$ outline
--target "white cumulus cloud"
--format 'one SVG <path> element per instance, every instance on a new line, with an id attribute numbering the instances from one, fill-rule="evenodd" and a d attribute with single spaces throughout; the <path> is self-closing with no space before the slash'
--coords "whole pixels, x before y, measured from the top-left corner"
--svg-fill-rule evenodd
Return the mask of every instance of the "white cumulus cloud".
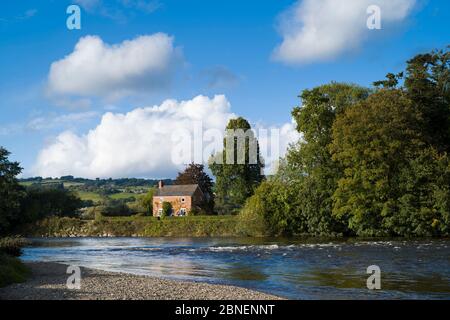
<path id="1" fill-rule="evenodd" d="M 174 159 L 174 153 L 183 140 L 174 139 L 174 133 L 184 133 L 192 143 L 192 149 L 195 144 L 195 130 L 201 122 L 203 132 L 200 138 L 204 140 L 201 152 L 205 152 L 211 144 L 206 138 L 206 132 L 214 131 L 222 134 L 229 120 L 237 116 L 231 112 L 230 103 L 224 95 L 217 95 L 212 98 L 204 96 L 198 96 L 188 101 L 167 100 L 158 106 L 137 108 L 125 114 L 108 112 L 103 115 L 100 123 L 86 134 L 78 135 L 70 131 L 66 131 L 57 136 L 55 140 L 41 150 L 32 171 L 34 175 L 56 177 L 68 174 L 78 176 L 91 178 L 102 177 L 174 177 L 178 171 L 183 168 L 185 162 L 177 163 Z M 286 124 L 280 128 L 282 156 L 288 143 L 296 139 L 295 128 L 292 124 Z M 221 147 L 223 135 L 216 140 Z"/>
<path id="2" fill-rule="evenodd" d="M 41 150 L 34 169 L 35 174 L 43 176 L 59 176 L 67 174 L 91 178 L 100 177 L 137 177 L 141 176 L 156 177 L 173 176 L 181 167 L 173 163 L 172 156 L 174 145 L 172 141 L 172 132 L 179 130 L 193 131 L 193 122 L 203 120 L 204 129 L 215 128 L 224 129 L 229 119 L 235 116 L 230 112 L 230 105 L 225 96 L 219 95 L 211 99 L 204 96 L 198 96 L 191 100 L 185 101 L 167 100 L 158 106 L 139 108 L 133 110 L 125 114 L 108 112 L 104 114 L 99 125 L 84 135 L 77 135 L 70 131 L 62 132 L 53 143 Z"/>
<path id="3" fill-rule="evenodd" d="M 359 47 L 373 31 L 367 28 L 367 20 L 369 16 L 367 10 L 370 5 L 377 5 L 381 10 L 381 21 L 383 30 L 393 22 L 401 22 L 409 15 L 416 4 L 416 0 L 300 0 L 280 16 L 280 23 L 279 27 L 283 40 L 273 53 L 275 59 L 290 64 L 300 64 L 326 60 Z"/>
<path id="4" fill-rule="evenodd" d="M 151 35 L 140 36 L 132 40 L 127 40 L 115 45 L 107 45 L 99 36 L 87 36 L 80 39 L 76 45 L 72 53 L 62 59 L 52 63 L 50 69 L 48 77 L 48 90 L 51 95 L 60 96 L 95 96 L 112 98 L 119 97 L 141 91 L 149 92 L 163 88 L 169 84 L 175 70 L 181 59 L 181 50 L 173 46 L 173 38 L 163 33 L 158 33 Z"/>

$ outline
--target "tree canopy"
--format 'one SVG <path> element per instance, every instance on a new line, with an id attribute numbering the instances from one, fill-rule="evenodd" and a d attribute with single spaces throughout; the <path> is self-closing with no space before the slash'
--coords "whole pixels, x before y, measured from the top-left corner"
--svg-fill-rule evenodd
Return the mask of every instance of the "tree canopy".
<path id="1" fill-rule="evenodd" d="M 24 189 L 19 184 L 16 178 L 21 172 L 22 170 L 18 162 L 13 162 L 8 159 L 10 152 L 0 146 L 0 234 L 3 234 L 7 232 L 19 218 L 21 201 L 24 195 Z"/>
<path id="2" fill-rule="evenodd" d="M 268 234 L 350 235 L 371 236 L 448 236 L 450 231 L 450 91 L 449 50 L 443 50 L 419 55 L 408 61 L 405 72 L 389 73 L 385 80 L 374 82 L 375 88 L 364 88 L 356 85 L 341 83 L 333 83 L 302 91 L 302 105 L 293 109 L 293 115 L 304 138 L 289 150 L 277 175 L 263 184 L 247 202 L 240 215 L 241 225 L 246 233 L 253 233 L 244 226 L 253 227 L 259 234 L 263 229 Z"/>
<path id="3" fill-rule="evenodd" d="M 215 190 L 216 194 L 216 209 L 221 213 L 233 213 L 243 205 L 248 197 L 252 195 L 255 189 L 261 182 L 264 176 L 262 172 L 264 167 L 263 160 L 260 155 L 259 145 L 248 121 L 240 117 L 239 118 L 230 120 L 227 126 L 223 146 L 223 150 L 210 159 L 209 167 L 216 178 Z"/>

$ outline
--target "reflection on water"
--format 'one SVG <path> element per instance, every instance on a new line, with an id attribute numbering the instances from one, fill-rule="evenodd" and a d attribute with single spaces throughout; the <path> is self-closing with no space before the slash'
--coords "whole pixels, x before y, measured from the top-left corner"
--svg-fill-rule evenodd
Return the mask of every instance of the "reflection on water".
<path id="1" fill-rule="evenodd" d="M 450 299 L 450 240 L 390 241 L 364 241 L 358 240 L 320 241 L 316 239 L 251 239 L 137 238 L 65 238 L 63 239 L 33 239 L 32 246 L 25 249 L 22 259 L 27 260 L 60 262 L 112 271 L 157 276 L 177 279 L 238 285 L 294 299 L 413 299 L 417 298 Z M 382 273 L 382 291 L 371 291 L 366 288 L 366 270 L 369 265 L 379 265 Z"/>

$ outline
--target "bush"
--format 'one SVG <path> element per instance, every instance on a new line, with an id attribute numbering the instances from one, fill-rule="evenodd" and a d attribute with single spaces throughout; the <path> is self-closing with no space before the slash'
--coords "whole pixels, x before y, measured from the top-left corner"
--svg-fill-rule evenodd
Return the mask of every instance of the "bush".
<path id="1" fill-rule="evenodd" d="M 109 217 L 124 216 L 129 216 L 133 214 L 135 214 L 123 200 L 109 200 L 103 208 L 102 211 L 103 216 Z"/>
<path id="2" fill-rule="evenodd" d="M 172 206 L 170 202 L 163 202 L 162 207 L 162 213 L 161 218 L 167 217 L 172 215 Z"/>
<path id="3" fill-rule="evenodd" d="M 0 239 L 0 254 L 2 253 L 17 257 L 21 255 L 22 251 L 21 248 L 29 244 L 30 243 L 26 240 L 22 238 L 18 238 L 6 237 L 8 238 L 4 238 Z"/>
<path id="4" fill-rule="evenodd" d="M 143 206 L 141 202 L 139 201 L 134 201 L 136 202 L 128 203 L 127 206 L 129 207 L 130 211 L 133 215 L 139 215 L 144 216 L 148 214 L 147 208 Z"/>
<path id="5" fill-rule="evenodd" d="M 245 236 L 265 236 L 268 230 L 264 217 L 264 201 L 256 194 L 247 200 L 245 205 L 238 216 L 237 232 Z"/>
<path id="6" fill-rule="evenodd" d="M 147 214 L 151 216 L 153 211 L 153 196 L 156 190 L 155 188 L 151 188 L 145 195 L 141 195 L 138 199 L 139 205 L 144 209 Z"/>
<path id="7" fill-rule="evenodd" d="M 0 252 L 0 287 L 4 287 L 10 284 L 24 282 L 31 272 L 19 259 Z"/>
<path id="8" fill-rule="evenodd" d="M 117 236 L 133 236 L 156 237 L 172 236 L 181 237 L 205 237 L 209 236 L 224 237 L 236 236 L 236 227 L 237 217 L 233 216 L 189 216 L 181 218 L 174 217 L 170 219 L 163 219 L 159 220 L 154 217 L 142 217 L 138 216 L 120 217 L 104 217 L 98 212 L 95 221 L 88 221 L 77 218 L 68 218 L 50 217 L 43 220 L 23 227 L 21 231 L 28 236 L 33 237 L 45 237 L 102 236 L 108 235 Z"/>
<path id="9" fill-rule="evenodd" d="M 79 209 L 83 207 L 83 203 L 79 197 L 67 190 L 59 188 L 36 188 L 35 187 L 27 189 L 25 197 L 21 204 L 22 210 L 22 219 L 24 223 L 33 222 L 49 216 L 69 217 L 73 217 L 77 215 Z"/>
<path id="10" fill-rule="evenodd" d="M 85 208 L 80 211 L 80 218 L 84 220 L 94 220 L 96 217 L 96 215 L 103 212 L 104 208 L 103 206 L 95 206 L 93 207 Z"/>
<path id="11" fill-rule="evenodd" d="M 96 211 L 98 212 L 95 212 L 94 216 L 94 220 L 97 222 L 104 220 L 104 217 L 101 211 Z"/>
<path id="12" fill-rule="evenodd" d="M 255 194 L 247 200 L 245 205 L 240 212 L 238 220 L 238 230 L 242 233 L 247 235 L 256 236 L 269 235 L 273 236 L 286 235 L 294 235 L 302 232 L 302 223 L 303 219 L 298 201 L 298 189 L 294 186 L 289 186 L 285 183 L 275 180 L 264 181 L 255 191 Z"/>

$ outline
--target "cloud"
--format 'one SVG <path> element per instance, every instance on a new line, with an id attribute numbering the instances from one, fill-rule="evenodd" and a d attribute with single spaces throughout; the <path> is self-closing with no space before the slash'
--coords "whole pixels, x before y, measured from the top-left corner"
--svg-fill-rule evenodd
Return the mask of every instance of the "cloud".
<path id="1" fill-rule="evenodd" d="M 140 36 L 132 40 L 128 40 L 112 46 L 105 43 L 97 36 L 87 36 L 80 39 L 76 45 L 73 52 L 61 60 L 52 63 L 48 77 L 48 90 L 51 96 L 92 96 L 112 98 L 117 98 L 141 91 L 149 92 L 165 88 L 169 85 L 176 68 L 181 59 L 181 51 L 173 46 L 173 38 L 163 33 L 158 33 L 152 35 Z"/>
<path id="2" fill-rule="evenodd" d="M 157 0 L 118 0 L 114 1 L 92 0 L 75 0 L 74 2 L 79 5 L 85 10 L 91 14 L 96 14 L 117 21 L 115 22 L 123 23 L 127 21 L 129 17 L 139 13 L 150 14 L 161 8 L 162 4 Z"/>
<path id="3" fill-rule="evenodd" d="M 52 114 L 48 115 L 42 115 L 36 116 L 32 118 L 28 121 L 24 123 L 13 123 L 0 126 L 0 136 L 5 136 L 9 135 L 18 134 L 28 131 L 39 131 L 57 128 L 70 127 L 91 120 L 100 115 L 94 111 L 89 111 L 87 112 L 70 113 L 59 115 Z"/>
<path id="4" fill-rule="evenodd" d="M 5 136 L 12 135 L 18 133 L 22 131 L 22 126 L 12 123 L 14 124 L 4 124 L 0 125 L 0 136 Z"/>
<path id="5" fill-rule="evenodd" d="M 162 7 L 162 5 L 159 1 L 155 0 L 146 1 L 144 0 L 121 0 L 122 5 L 126 8 L 132 8 L 136 9 L 145 13 L 152 13 Z"/>
<path id="6" fill-rule="evenodd" d="M 38 10 L 33 8 L 34 9 L 29 9 L 27 10 L 23 13 L 14 17 L 10 18 L 0 18 L 0 22 L 8 23 L 9 22 L 16 22 L 30 19 L 34 17 L 37 14 Z"/>
<path id="7" fill-rule="evenodd" d="M 59 127 L 64 126 L 78 124 L 82 122 L 85 122 L 94 118 L 100 115 L 94 111 L 89 111 L 87 112 L 71 113 L 60 115 L 46 116 L 42 116 L 36 117 L 30 120 L 25 128 L 32 130 L 37 130 L 37 131 Z"/>
<path id="8" fill-rule="evenodd" d="M 224 66 L 215 66 L 202 71 L 202 77 L 207 81 L 209 88 L 221 88 L 228 87 L 236 85 L 239 81 L 239 77 L 227 68 Z"/>
<path id="9" fill-rule="evenodd" d="M 22 20 L 26 20 L 33 17 L 37 14 L 37 9 L 30 9 L 26 11 L 25 12 L 23 15 L 17 17 L 17 19 Z"/>
<path id="10" fill-rule="evenodd" d="M 181 167 L 172 163 L 172 131 L 184 129 L 191 133 L 193 129 L 193 122 L 203 120 L 204 129 L 217 128 L 224 129 L 229 119 L 235 116 L 230 111 L 230 105 L 225 96 L 216 96 L 211 99 L 204 96 L 198 96 L 191 100 L 185 101 L 167 100 L 158 106 L 139 108 L 133 110 L 125 114 L 108 112 L 104 114 L 99 125 L 85 135 L 80 136 L 68 131 L 62 133 L 57 137 L 55 142 L 46 147 L 40 152 L 34 169 L 35 175 L 48 176 L 59 176 L 67 174 L 92 178 L 99 177 L 151 176 L 156 177 L 173 176 Z"/>
<path id="11" fill-rule="evenodd" d="M 101 5 L 102 1 L 100 0 L 74 0 L 74 3 L 80 5 L 84 9 L 88 11 L 94 10 L 96 8 L 100 5 Z"/>
<path id="12" fill-rule="evenodd" d="M 203 133 L 211 130 L 223 133 L 228 120 L 237 116 L 231 111 L 230 103 L 224 95 L 217 95 L 212 98 L 200 95 L 188 101 L 167 100 L 158 106 L 137 108 L 125 114 L 108 112 L 103 115 L 99 124 L 85 135 L 78 135 L 70 131 L 66 131 L 57 136 L 55 140 L 40 151 L 32 173 L 41 176 L 59 176 L 68 174 L 90 178 L 103 177 L 150 177 L 154 178 L 173 177 L 184 165 L 173 160 L 174 150 L 180 145 L 180 141 L 174 139 L 174 132 L 181 133 L 190 140 L 195 134 L 196 124 L 202 122 Z M 288 124 L 281 128 L 282 135 L 281 139 L 285 142 L 292 138 L 291 134 L 295 126 Z M 223 141 L 221 136 L 218 140 L 220 147 Z M 210 143 L 205 141 L 202 150 Z"/>
<path id="13" fill-rule="evenodd" d="M 289 9 L 281 15 L 279 28 L 283 39 L 282 43 L 275 49 L 273 55 L 274 59 L 290 64 L 301 64 L 328 60 L 359 47 L 373 31 L 367 28 L 367 8 L 371 5 L 376 5 L 380 7 L 381 11 L 382 28 L 384 29 L 393 23 L 403 21 L 409 15 L 416 4 L 416 0 L 348 0 L 344 1 L 336 0 L 302 0 L 297 2 Z"/>

